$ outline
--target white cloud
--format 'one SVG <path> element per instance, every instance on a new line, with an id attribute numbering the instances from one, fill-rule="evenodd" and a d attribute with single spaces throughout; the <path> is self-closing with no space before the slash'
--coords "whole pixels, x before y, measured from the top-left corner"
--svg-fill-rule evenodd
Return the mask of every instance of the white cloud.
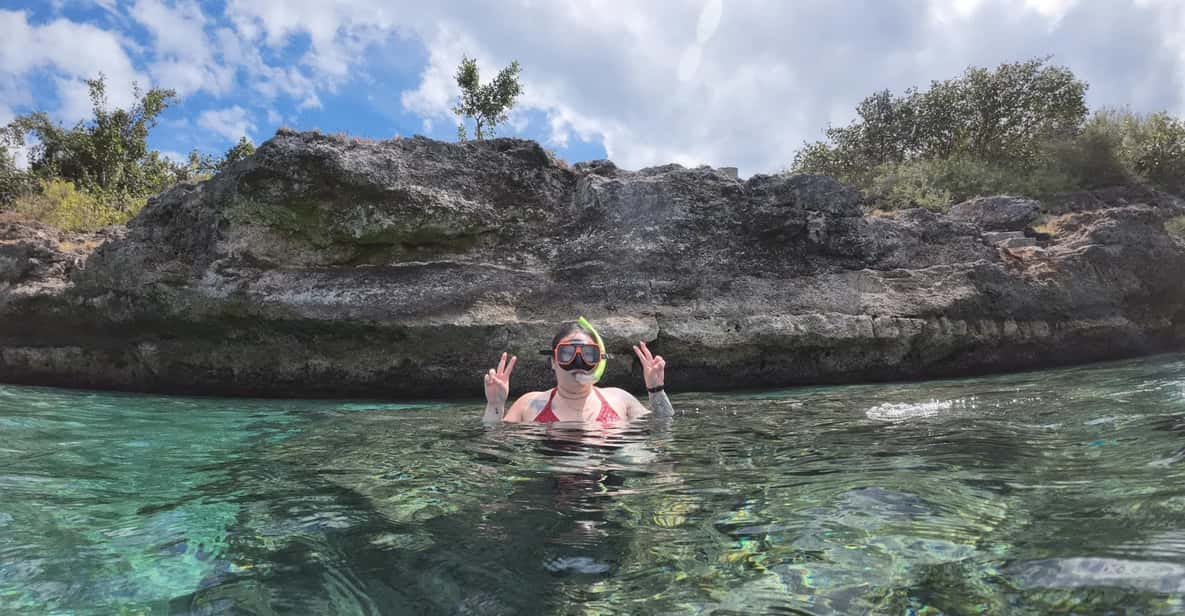
<path id="1" fill-rule="evenodd" d="M 290 65 L 276 66 L 268 64 L 264 59 L 259 47 L 261 34 L 251 21 L 236 20 L 238 30 L 230 28 L 218 28 L 213 35 L 213 46 L 226 66 L 243 71 L 245 81 L 255 94 L 259 95 L 266 102 L 271 102 L 282 96 L 304 102 L 317 95 L 319 81 L 306 69 Z"/>
<path id="2" fill-rule="evenodd" d="M 29 165 L 29 155 L 32 149 L 41 142 L 31 135 L 26 138 L 24 145 L 12 147 L 3 146 L 8 155 L 16 168 L 23 170 L 28 169 Z M 0 104 L 0 125 L 5 125 L 14 119 L 15 115 L 12 110 Z"/>
<path id="3" fill-rule="evenodd" d="M 529 117 L 525 112 L 517 111 L 512 111 L 508 117 L 507 124 L 516 132 L 521 133 L 525 131 L 529 124 Z"/>
<path id="4" fill-rule="evenodd" d="M 441 28 L 426 42 L 429 54 L 428 62 L 421 74 L 420 83 L 416 89 L 404 91 L 401 95 L 401 102 L 404 109 L 429 117 L 437 116 L 451 118 L 451 101 L 456 91 L 456 83 L 453 76 L 462 55 L 475 56 L 474 50 L 467 53 L 466 49 L 476 47 L 476 43 L 470 40 L 462 40 L 457 34 L 446 28 Z M 480 72 L 488 71 L 489 66 L 482 66 L 481 55 L 476 55 Z"/>
<path id="5" fill-rule="evenodd" d="M 61 106 L 55 115 L 68 125 L 90 116 L 91 105 L 84 80 L 106 74 L 108 104 L 123 107 L 134 103 L 132 82 L 146 84 L 147 80 L 135 68 L 122 46 L 120 36 L 91 25 L 58 19 L 43 25 L 31 25 L 24 12 L 0 10 L 0 52 L 0 66 L 5 77 L 21 80 L 31 90 L 29 80 L 34 72 L 49 70 L 55 75 L 53 82 L 57 87 Z M 13 105 L 14 101 L 7 97 L 0 104 Z"/>
<path id="6" fill-rule="evenodd" d="M 1092 85 L 1088 95 L 1092 106 L 1128 104 L 1135 110 L 1185 110 L 1185 6 L 1177 0 L 1139 0 L 1089 3 L 1078 0 L 886 0 L 882 2 L 815 2 L 684 0 L 607 4 L 598 0 L 429 3 L 383 0 L 227 0 L 224 14 L 204 13 L 195 0 L 137 0 L 119 5 L 154 36 L 145 49 L 118 34 L 62 20 L 31 27 L 25 13 L 0 10 L 0 108 L 18 109 L 30 74 L 48 68 L 63 95 L 62 115 L 90 112 L 80 80 L 102 69 L 111 77 L 111 102 L 118 104 L 139 74 L 128 57 L 135 57 L 159 83 L 185 93 L 203 91 L 236 106 L 202 113 L 196 124 L 232 140 L 255 129 L 252 116 L 280 123 L 274 101 L 285 98 L 300 109 L 320 108 L 326 95 L 365 82 L 368 67 L 384 58 L 374 52 L 395 38 L 423 42 L 427 59 L 415 83 L 400 94 L 404 110 L 417 114 L 425 132 L 453 126 L 454 73 L 462 54 L 477 58 L 485 80 L 514 59 L 522 61 L 525 91 L 504 134 L 544 127 L 547 142 L 563 147 L 577 140 L 602 142 L 612 159 L 628 169 L 672 162 L 737 166 L 746 174 L 785 167 L 804 141 L 820 138 L 826 125 L 848 123 L 859 100 L 879 88 L 899 90 L 958 75 L 969 65 L 988 66 L 1050 54 Z M 12 74 L 21 76 L 18 88 L 4 83 Z M 250 93 L 234 87 L 239 76 Z"/>
<path id="7" fill-rule="evenodd" d="M 67 6 L 76 5 L 87 7 L 92 7 L 96 6 L 110 13 L 116 13 L 118 4 L 117 0 L 51 0 L 51 4 L 54 8 L 55 12 L 59 12 Z"/>
<path id="8" fill-rule="evenodd" d="M 944 24 L 960 20 L 965 20 L 970 17 L 984 4 L 984 0 L 953 0 L 945 2 L 941 0 L 930 0 L 928 8 L 929 16 Z"/>
<path id="9" fill-rule="evenodd" d="M 241 136 L 246 136 L 251 139 L 251 133 L 255 131 L 255 126 L 251 119 L 248 111 L 237 105 L 232 107 L 216 110 L 205 110 L 199 116 L 197 122 L 199 127 L 204 128 L 233 142 L 237 142 Z"/>
<path id="10" fill-rule="evenodd" d="M 723 9 L 723 4 L 722 0 L 708 0 L 704 5 L 700 13 L 697 24 L 696 35 L 696 43 L 699 45 L 706 45 L 714 35 L 719 25 Z"/>
<path id="11" fill-rule="evenodd" d="M 20 75 L 0 73 L 0 124 L 8 124 L 15 116 L 14 108 L 27 105 L 33 102 L 32 94 L 27 86 L 26 80 Z"/>
<path id="12" fill-rule="evenodd" d="M 1157 11 L 1162 22 L 1165 33 L 1163 45 L 1175 55 L 1177 62 L 1177 67 L 1185 66 L 1185 6 L 1177 0 L 1137 0 L 1137 4 L 1151 7 Z M 1163 108 L 1179 116 L 1185 116 L 1185 79 L 1178 74 L 1178 78 L 1181 89 L 1181 95 L 1177 100 L 1175 105 L 1167 105 Z"/>
<path id="13" fill-rule="evenodd" d="M 199 5 L 190 1 L 179 2 L 169 7 L 159 0 L 137 0 L 129 14 L 152 34 L 153 42 L 152 52 L 156 60 L 150 64 L 149 71 L 159 86 L 174 89 L 183 97 L 195 92 L 204 91 L 217 95 L 227 93 L 234 85 L 236 69 L 234 64 L 220 62 L 215 58 L 206 29 L 208 22 Z M 232 50 L 237 58 L 237 40 Z M 219 41 L 226 43 L 231 42 L 220 37 Z"/>
<path id="14" fill-rule="evenodd" d="M 3 154 L 8 155 L 18 169 L 25 169 L 28 167 L 27 154 L 29 143 L 22 147 L 13 147 L 3 146 Z M 0 125 L 6 125 L 14 119 L 15 115 L 9 107 L 0 103 Z"/>
<path id="15" fill-rule="evenodd" d="M 89 118 L 93 116 L 93 104 L 90 98 L 89 86 L 84 82 L 76 79 L 54 78 L 61 103 L 59 113 L 63 118 L 72 119 L 78 119 Z M 111 90 L 109 86 L 106 93 L 110 99 Z"/>
<path id="16" fill-rule="evenodd" d="M 523 62 L 525 93 L 519 106 L 547 114 L 551 141 L 562 146 L 573 135 L 603 142 L 611 158 L 629 168 L 674 161 L 740 166 L 744 174 L 786 167 L 804 141 L 819 139 L 829 122 L 847 123 L 860 99 L 880 88 L 901 89 L 959 75 L 968 65 L 989 66 L 1051 54 L 1091 84 L 1090 102 L 1095 105 L 1123 103 L 1153 109 L 1185 102 L 1185 38 L 1173 53 L 1163 45 L 1182 36 L 1184 22 L 1167 18 L 1183 11 L 1171 0 L 1152 7 L 1056 0 L 932 0 L 928 3 L 900 0 L 879 3 L 727 2 L 709 1 L 615 4 L 611 9 L 593 2 L 482 5 L 419 10 L 403 17 L 430 51 L 419 85 L 403 95 L 405 108 L 435 118 L 447 118 L 455 86 L 452 75 L 463 51 L 477 57 L 485 78 L 515 57 Z"/>
<path id="17" fill-rule="evenodd" d="M 1058 20 L 1067 13 L 1070 8 L 1077 3 L 1077 0 L 1025 0 L 1026 7 L 1036 11 L 1045 17 L 1054 20 Z"/>
<path id="18" fill-rule="evenodd" d="M 210 55 L 206 42 L 206 36 L 204 30 L 206 19 L 199 6 L 192 2 L 180 2 L 171 7 L 166 5 L 159 0 L 136 0 L 130 12 L 131 16 L 153 34 L 155 54 L 166 56 L 203 59 Z"/>
<path id="19" fill-rule="evenodd" d="M 189 160 L 188 155 L 174 151 L 166 150 L 162 150 L 160 153 L 161 157 L 174 163 L 183 165 L 188 164 Z"/>
<path id="20" fill-rule="evenodd" d="M 757 150 L 769 141 L 774 123 L 761 124 L 748 109 L 759 103 L 767 104 L 766 116 L 773 120 L 773 101 L 761 101 L 763 89 L 772 94 L 791 85 L 774 83 L 763 77 L 786 75 L 775 66 L 763 71 L 749 70 L 743 61 L 724 60 L 717 44 L 729 21 L 720 4 L 709 2 L 653 10 L 649 5 L 628 5 L 610 15 L 591 4 L 534 6 L 530 13 L 493 20 L 491 15 L 436 15 L 421 33 L 431 53 L 419 86 L 402 96 L 406 109 L 441 118 L 450 117 L 449 105 L 456 88 L 452 75 L 463 51 L 479 59 L 479 68 L 486 79 L 513 57 L 524 61 L 522 108 L 539 110 L 548 117 L 549 141 L 564 148 L 573 134 L 584 140 L 601 140 L 611 158 L 628 168 L 670 162 L 754 165 L 738 156 L 770 156 Z M 765 139 L 736 140 L 738 124 L 750 133 L 765 132 Z M 785 147 L 781 159 L 792 155 L 793 147 Z"/>
<path id="21" fill-rule="evenodd" d="M 297 107 L 298 110 L 313 109 L 322 109 L 322 104 L 319 98 L 316 94 L 309 94 Z"/>

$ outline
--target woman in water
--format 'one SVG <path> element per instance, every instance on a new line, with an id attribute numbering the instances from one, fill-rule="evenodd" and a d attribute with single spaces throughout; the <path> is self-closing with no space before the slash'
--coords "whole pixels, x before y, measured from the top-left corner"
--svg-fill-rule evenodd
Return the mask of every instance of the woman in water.
<path id="1" fill-rule="evenodd" d="M 509 382 L 517 357 L 503 353 L 497 368 L 491 369 L 484 376 L 487 405 L 483 420 L 488 423 L 499 422 L 569 422 L 591 421 L 606 423 L 630 420 L 651 412 L 630 393 L 618 388 L 597 388 L 594 384 L 601 378 L 606 362 L 603 342 L 595 330 L 583 317 L 577 321 L 564 323 L 553 339 L 550 351 L 552 368 L 556 377 L 556 386 L 548 391 L 526 393 L 507 409 Z M 654 412 L 659 416 L 673 415 L 673 408 L 663 388 L 665 377 L 665 362 L 662 357 L 653 355 L 642 341 L 632 349 L 642 364 L 644 381 Z"/>

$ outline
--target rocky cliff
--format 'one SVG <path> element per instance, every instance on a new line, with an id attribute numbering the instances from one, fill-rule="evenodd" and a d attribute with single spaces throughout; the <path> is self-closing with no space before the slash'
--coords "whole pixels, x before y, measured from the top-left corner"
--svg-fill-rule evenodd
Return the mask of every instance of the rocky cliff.
<path id="1" fill-rule="evenodd" d="M 546 387 L 551 375 L 541 354 L 558 322 L 584 314 L 600 327 L 613 354 L 605 384 L 635 388 L 642 382 L 628 345 L 642 339 L 669 360 L 669 388 L 676 391 L 945 376 L 1046 366 L 1182 348 L 1185 336 L 1185 245 L 1164 232 L 1164 220 L 1185 213 L 1181 199 L 1152 191 L 1128 188 L 1064 196 L 1047 204 L 998 196 L 957 205 L 949 216 L 916 209 L 883 216 L 864 215 L 855 192 L 825 176 L 757 176 L 741 182 L 725 171 L 666 166 L 627 172 L 604 160 L 567 167 L 533 142 L 507 139 L 456 144 L 417 138 L 374 143 L 309 133 L 280 132 L 255 153 L 206 182 L 178 186 L 159 196 L 125 229 L 85 238 L 30 225 L 0 223 L 0 381 L 155 391 L 288 396 L 480 396 L 480 375 L 504 349 L 520 355 L 514 390 Z M 1036 233 L 1032 223 L 1055 215 Z"/>

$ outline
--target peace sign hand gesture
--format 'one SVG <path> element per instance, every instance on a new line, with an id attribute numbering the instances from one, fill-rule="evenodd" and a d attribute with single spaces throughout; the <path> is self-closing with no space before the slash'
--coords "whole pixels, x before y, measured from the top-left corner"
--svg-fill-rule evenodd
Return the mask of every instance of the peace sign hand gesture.
<path id="1" fill-rule="evenodd" d="M 507 353 L 504 352 L 496 369 L 490 369 L 484 376 L 486 400 L 488 404 L 502 407 L 508 398 L 510 377 L 517 360 L 517 356 L 512 356 L 507 363 Z"/>
<path id="2" fill-rule="evenodd" d="M 647 389 L 663 386 L 665 382 L 665 360 L 660 356 L 653 355 L 647 347 L 645 343 L 640 341 L 638 345 L 633 346 L 633 350 L 640 361 L 643 369 L 643 374 L 645 385 Z"/>

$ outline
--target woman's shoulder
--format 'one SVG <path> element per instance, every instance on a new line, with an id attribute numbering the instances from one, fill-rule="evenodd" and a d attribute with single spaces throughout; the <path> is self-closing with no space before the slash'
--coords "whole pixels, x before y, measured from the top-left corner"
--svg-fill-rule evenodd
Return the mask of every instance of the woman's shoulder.
<path id="1" fill-rule="evenodd" d="M 534 391 L 525 393 L 519 396 L 508 411 L 506 420 L 512 422 L 529 421 L 545 407 L 550 396 L 550 390 L 545 391 Z"/>
<path id="2" fill-rule="evenodd" d="M 545 390 L 543 391 L 532 391 L 521 394 L 518 399 L 518 402 L 524 403 L 528 403 L 540 400 L 547 400 L 550 396 L 551 390 Z"/>

